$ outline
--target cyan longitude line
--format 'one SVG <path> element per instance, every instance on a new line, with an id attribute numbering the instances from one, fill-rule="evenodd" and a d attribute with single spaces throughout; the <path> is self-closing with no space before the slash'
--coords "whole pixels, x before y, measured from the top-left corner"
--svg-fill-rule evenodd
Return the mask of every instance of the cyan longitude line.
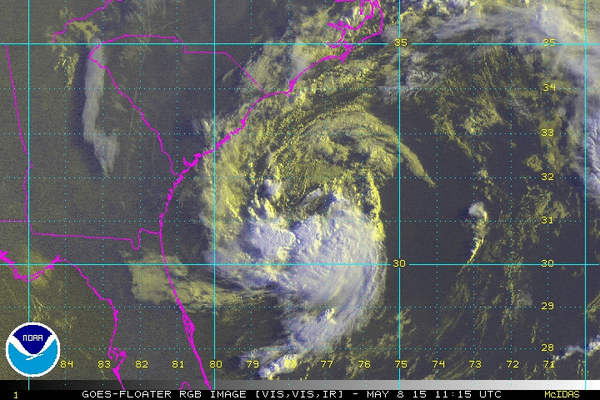
<path id="1" fill-rule="evenodd" d="M 30 130 L 31 114 L 31 93 L 30 89 L 31 87 L 30 80 L 31 76 L 30 69 L 31 65 L 30 61 L 31 57 L 30 33 L 30 0 L 28 0 L 28 42 L 27 47 L 28 51 L 27 60 L 27 66 L 28 70 L 27 77 L 27 107 L 28 111 L 27 118 L 27 184 L 28 198 L 31 199 L 30 192 L 30 174 L 29 172 L 31 159 L 30 156 L 30 138 L 31 128 Z M 27 217 L 26 215 L 28 229 L 27 238 L 28 238 L 27 245 L 27 255 L 28 253 L 27 261 L 28 275 L 31 276 L 31 254 L 30 250 L 31 246 L 30 213 L 30 200 L 27 203 Z M 30 313 L 30 289 L 31 285 L 29 280 L 28 285 L 28 322 L 31 322 Z"/>
<path id="2" fill-rule="evenodd" d="M 400 167 L 401 159 L 401 148 L 400 144 L 401 136 L 401 89 L 400 85 L 401 79 L 401 46 L 398 46 L 398 171 L 397 175 L 398 183 L 398 195 L 397 199 L 398 203 L 398 259 L 401 259 L 401 179 L 401 171 Z M 398 267 L 398 350 L 398 359 L 401 360 L 401 320 L 400 316 L 401 304 L 401 269 Z M 401 13 L 400 0 L 398 0 L 398 26 L 397 37 L 401 39 Z M 398 368 L 398 390 L 401 390 L 401 368 Z"/>
<path id="3" fill-rule="evenodd" d="M 28 17 L 27 62 L 27 97 L 28 95 L 27 106 L 28 109 L 27 118 L 27 194 L 29 201 L 27 201 L 27 213 L 26 217 L 27 221 L 27 250 L 28 276 L 31 276 L 31 237 L 30 206 L 31 202 L 30 185 L 31 154 L 30 150 L 31 134 L 31 53 L 31 0 L 28 0 Z M 28 280 L 28 322 L 31 322 L 31 314 L 30 310 L 31 300 L 31 280 Z M 31 378 L 27 377 L 28 387 L 29 391 Z"/>
<path id="4" fill-rule="evenodd" d="M 216 360 L 216 151 L 212 153 L 213 159 L 213 239 L 213 291 L 213 360 Z M 217 116 L 216 111 L 216 33 L 216 0 L 213 0 L 213 73 L 213 148 L 216 149 L 216 120 Z M 216 390 L 216 368 L 213 368 L 213 389 Z"/>
<path id="5" fill-rule="evenodd" d="M 587 126 L 588 122 L 587 115 L 587 82 L 588 74 L 587 70 L 588 62 L 587 51 L 588 47 L 587 38 L 587 0 L 585 0 L 584 13 L 584 139 L 585 137 L 584 166 L 584 345 L 584 389 L 587 389 L 587 362 L 588 348 L 587 325 L 587 242 L 587 161 Z"/>

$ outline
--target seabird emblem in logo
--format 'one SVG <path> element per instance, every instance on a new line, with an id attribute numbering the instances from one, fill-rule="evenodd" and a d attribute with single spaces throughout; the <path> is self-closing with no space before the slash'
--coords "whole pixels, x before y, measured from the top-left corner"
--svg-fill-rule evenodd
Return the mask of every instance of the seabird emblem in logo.
<path id="1" fill-rule="evenodd" d="M 60 357 L 60 344 L 57 335 L 47 326 L 43 324 L 35 322 L 31 322 L 22 324 L 13 330 L 9 336 L 6 343 L 6 356 L 9 363 L 14 370 L 20 374 L 27 377 L 38 377 L 44 375 L 53 369 Z"/>

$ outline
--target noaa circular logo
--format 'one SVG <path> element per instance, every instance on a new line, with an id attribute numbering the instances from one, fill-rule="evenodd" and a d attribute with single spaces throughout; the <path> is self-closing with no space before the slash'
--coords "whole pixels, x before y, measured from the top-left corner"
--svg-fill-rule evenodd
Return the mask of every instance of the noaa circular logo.
<path id="1" fill-rule="evenodd" d="M 59 359 L 60 353 L 60 344 L 57 335 L 47 326 L 43 324 L 35 322 L 31 322 L 22 324 L 13 330 L 7 339 L 6 348 L 6 356 L 11 367 L 20 374 L 27 377 L 38 377 L 44 375 L 54 368 Z"/>

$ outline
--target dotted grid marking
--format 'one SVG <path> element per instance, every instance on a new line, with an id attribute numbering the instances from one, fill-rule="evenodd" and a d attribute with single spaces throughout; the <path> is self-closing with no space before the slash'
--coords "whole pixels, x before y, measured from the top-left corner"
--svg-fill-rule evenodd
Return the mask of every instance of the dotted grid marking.
<path id="1" fill-rule="evenodd" d="M 81 221 L 84 222 L 93 222 L 90 220 L 86 221 Z M 144 177 L 138 177 L 138 179 L 144 179 Z M 128 177 L 131 178 L 135 179 L 137 177 Z M 294 177 L 295 179 L 299 179 L 298 177 Z M 66 218 L 65 221 L 66 222 L 67 222 Z M 103 221 L 106 222 L 108 221 Z"/>
<path id="2" fill-rule="evenodd" d="M 472 90 L 472 88 L 459 88 L 457 89 L 453 89 L 456 90 Z M 28 265 L 35 265 L 32 263 L 28 263 Z M 586 223 L 584 222 L 588 220 L 587 219 L 583 219 L 584 223 Z M 400 187 L 400 179 L 398 181 Z M 432 133 L 427 133 L 430 135 L 432 135 Z M 503 264 L 497 264 L 500 265 L 505 265 Z M 578 89 L 576 90 L 580 90 L 582 89 Z M 406 133 L 402 133 L 403 135 Z M 212 265 L 214 264 L 210 264 L 208 265 Z M 186 89 L 181 89 L 184 90 Z M 437 170 L 436 173 L 437 175 Z M 441 221 L 436 221 L 439 222 Z M 105 264 L 100 264 L 103 265 Z M 437 135 L 436 133 L 435 135 Z M 405 177 L 404 179 L 406 179 Z M 579 222 L 581 222 L 580 220 Z M 33 180 L 33 177 L 32 178 Z M 586 264 L 587 266 L 587 263 Z"/>
<path id="3" fill-rule="evenodd" d="M 178 47 L 176 47 L 176 74 L 175 88 L 177 89 L 176 96 L 176 129 L 179 129 L 179 124 L 181 123 L 179 111 L 180 92 L 183 91 L 185 92 L 185 88 L 180 88 L 179 75 L 179 62 L 181 55 Z M 176 342 L 175 360 L 179 363 L 180 358 L 183 354 L 184 345 L 183 347 L 180 340 L 180 331 L 182 327 L 179 318 L 175 318 L 175 344 Z M 175 240 L 176 256 L 179 257 L 179 243 L 180 245 L 179 228 L 180 224 L 179 219 L 180 210 L 179 209 L 179 198 L 177 197 L 175 204 L 175 209 L 178 222 L 176 223 Z M 180 37 L 179 30 L 179 0 L 177 0 L 175 7 L 175 25 L 176 37 Z M 179 152 L 179 137 L 176 142 L 176 157 L 178 170 L 181 169 L 181 155 Z M 176 288 L 180 287 L 180 276 L 178 273 L 173 281 Z M 181 378 L 179 376 L 179 368 L 175 368 L 175 373 L 177 378 L 177 382 L 181 382 Z"/>
<path id="4" fill-rule="evenodd" d="M 510 197 L 510 208 L 511 210 L 509 219 L 501 221 L 498 220 L 490 222 L 498 222 L 509 223 L 512 232 L 512 224 L 520 222 L 538 222 L 534 220 L 529 221 L 517 220 L 512 218 L 513 198 L 514 197 L 511 190 Z M 509 154 L 508 165 L 509 163 L 509 176 L 499 178 L 502 179 L 507 179 L 511 180 L 518 179 L 534 179 L 534 177 L 518 177 L 513 175 L 512 165 L 513 159 L 512 161 L 513 154 L 511 145 L 511 150 Z M 431 88 L 420 88 L 408 89 L 417 91 L 424 90 L 454 90 L 458 91 L 469 90 L 488 90 L 487 88 L 478 88 L 474 87 L 468 88 L 441 88 L 437 87 Z M 587 84 L 580 88 L 557 88 L 557 91 L 563 90 L 568 91 L 583 91 L 586 96 L 586 99 L 584 107 L 587 115 L 587 91 L 594 91 L 587 88 Z M 438 50 L 440 45 L 447 45 L 468 46 L 472 44 L 468 43 L 439 43 L 413 43 L 413 45 L 421 45 L 434 46 Z M 518 133 L 510 132 L 508 133 L 481 133 L 473 135 L 473 143 L 476 141 L 474 136 L 479 135 L 534 135 L 538 133 Z M 583 219 L 565 220 L 561 220 L 561 223 L 568 222 L 584 223 L 584 234 L 587 241 L 587 226 L 588 218 L 584 217 Z M 576 177 L 559 177 L 559 179 L 568 179 L 583 180 L 585 185 L 585 190 L 584 194 L 586 203 L 584 207 L 587 214 L 587 183 L 584 178 Z M 438 164 L 439 160 L 438 158 L 439 154 L 437 151 L 435 155 L 436 169 L 436 175 L 433 179 L 437 182 L 440 178 L 447 179 L 453 179 L 453 177 L 438 177 Z M 576 265 L 583 266 L 587 269 L 587 265 L 596 266 L 599 264 L 587 263 L 587 246 L 585 246 L 585 255 L 586 257 L 584 263 L 560 264 L 563 265 Z M 473 266 L 484 265 L 503 265 L 505 266 L 510 264 L 514 261 L 513 258 L 514 252 L 511 251 L 509 258 L 509 263 L 472 264 Z M 446 135 L 443 133 L 432 132 L 430 133 L 405 133 L 401 131 L 399 135 L 433 135 L 437 136 Z M 422 266 L 429 265 L 439 266 L 446 265 L 465 265 L 464 264 L 420 263 L 413 263 L 410 265 L 418 265 Z M 586 39 L 584 43 L 574 44 L 573 45 L 585 46 L 592 45 L 599 45 L 596 43 L 593 44 L 587 43 L 587 0 L 586 2 Z M 476 269 L 473 269 L 473 287 L 472 300 L 476 300 L 475 299 Z M 504 43 L 500 44 L 494 43 L 477 43 L 476 45 L 491 45 L 495 46 L 499 45 L 514 46 L 514 43 Z M 523 89 L 527 90 L 527 88 L 515 88 L 512 87 L 508 88 L 489 88 L 489 90 L 521 90 Z M 521 348 L 512 347 L 512 335 L 509 339 L 511 343 L 508 348 L 511 354 L 517 350 L 521 350 Z M 437 218 L 434 220 L 413 220 L 413 222 L 433 222 L 438 223 L 443 220 Z M 587 308 L 594 308 L 596 307 L 573 306 L 569 308 L 584 308 L 586 311 L 586 317 L 584 321 L 587 322 Z M 511 295 L 512 293 L 512 270 L 510 270 L 508 279 L 511 284 Z M 475 153 L 475 146 L 473 145 L 473 162 L 474 174 L 475 172 L 475 161 L 474 157 Z M 546 235 L 548 241 L 550 233 L 549 225 L 546 225 Z M 512 65 L 513 59 L 511 56 L 508 68 L 512 70 Z M 463 132 L 457 132 L 456 135 L 468 135 L 471 133 Z M 514 241 L 514 235 L 510 234 L 511 248 Z M 524 264 L 520 263 L 512 265 L 527 265 L 540 266 L 540 264 Z M 473 188 L 473 202 L 477 201 L 475 194 L 475 188 Z M 587 343 L 587 331 L 584 330 L 585 339 L 583 343 Z M 587 54 L 586 55 L 586 71 L 585 78 L 587 83 Z M 510 125 L 508 129 L 512 131 L 512 118 L 509 122 Z M 549 256 L 549 247 L 547 244 L 546 249 L 546 255 Z M 549 284 L 547 284 L 547 300 L 549 297 Z M 546 269 L 547 280 L 551 270 Z M 400 84 L 400 59 L 399 61 L 399 86 Z M 549 317 L 547 317 L 547 328 L 549 331 Z M 560 133 L 556 135 L 572 135 L 574 134 Z M 587 372 L 584 372 L 584 378 L 587 382 Z M 587 162 L 587 142 L 586 147 L 585 158 Z M 399 188 L 400 193 L 400 182 L 403 177 L 398 180 Z M 540 90 L 537 88 L 529 88 L 529 90 Z M 404 219 L 398 218 L 403 222 L 409 222 Z M 473 318 L 474 323 L 473 327 L 475 328 L 475 314 Z M 400 33 L 400 25 L 398 37 L 403 37 Z M 587 118 L 586 116 L 586 124 L 585 128 L 587 133 Z M 465 177 L 462 179 L 474 179 L 471 177 Z M 587 284 L 586 282 L 584 290 L 587 290 Z M 436 197 L 440 194 L 436 190 Z M 475 62 L 475 53 L 472 61 Z M 462 177 L 454 177 L 454 179 L 459 179 Z M 497 179 L 498 177 L 493 177 L 489 179 Z M 594 222 L 595 220 L 590 219 L 589 222 Z M 400 305 L 400 294 L 399 296 L 398 302 Z M 550 183 L 545 183 L 548 188 Z M 581 132 L 574 135 L 582 135 Z M 436 277 L 436 287 L 438 284 L 436 275 Z M 473 351 L 478 350 L 482 350 L 473 348 Z M 512 110 L 509 115 L 512 117 Z M 508 101 L 512 104 L 512 99 Z M 438 316 L 435 321 L 439 321 Z M 473 336 L 473 341 L 475 341 L 475 336 Z M 545 340 L 550 340 L 547 336 Z M 549 169 L 548 164 L 545 168 Z M 587 282 L 587 273 L 586 271 L 586 281 Z M 439 56 L 436 60 L 436 63 L 439 59 Z M 545 63 L 549 63 L 547 59 Z M 545 68 L 549 68 L 548 64 Z M 510 139 L 510 143 L 512 143 L 512 139 Z M 399 228 L 399 236 L 400 234 L 400 226 Z M 437 235 L 435 239 L 439 239 Z M 475 335 L 475 331 L 473 331 L 473 335 Z M 475 92 L 472 93 L 475 97 Z M 588 134 L 583 132 L 583 135 Z M 512 182 L 509 186 L 512 187 Z M 436 301 L 439 300 L 436 296 Z M 436 182 L 436 189 L 438 186 Z M 587 352 L 586 354 L 586 361 L 587 359 Z M 585 367 L 587 371 L 587 364 Z M 400 370 L 399 372 L 399 379 L 400 377 Z M 539 43 L 535 44 L 539 46 Z M 439 139 L 435 140 L 439 142 Z M 438 208 L 436 205 L 436 211 Z M 585 300 L 585 301 L 587 305 L 587 300 Z M 511 329 L 512 327 L 512 321 L 511 323 Z M 437 348 L 437 344 L 436 346 L 433 348 Z M 399 91 L 404 89 L 399 89 Z M 439 83 L 438 79 L 437 83 Z M 512 48 L 511 53 L 512 55 Z"/>
<path id="5" fill-rule="evenodd" d="M 78 222 L 82 222 L 86 223 L 97 222 L 97 220 L 78 220 Z M 306 177 L 293 177 L 293 179 L 303 179 Z M 103 222 L 103 226 L 104 228 L 104 223 L 112 222 L 105 220 L 100 221 Z M 140 176 L 136 179 L 146 179 L 146 177 Z M 62 222 L 66 222 L 64 223 L 70 222 L 69 220 L 65 218 Z M 139 218 L 138 221 L 148 221 L 141 218 Z M 128 177 L 128 179 L 135 179 L 137 178 L 135 177 Z M 349 90 L 347 89 L 353 90 L 353 88 L 345 88 L 345 90 Z M 362 88 L 359 90 L 363 90 L 366 88 Z M 160 177 L 153 177 L 156 178 L 160 179 Z M 76 178 L 80 180 L 81 177 Z M 141 259 L 141 252 L 140 254 L 140 261 Z M 139 100 L 140 103 L 141 99 L 137 99 Z M 107 264 L 103 264 L 101 265 L 105 265 Z M 385 90 L 385 87 L 384 89 L 381 90 Z M 368 89 L 371 90 L 371 88 Z M 103 113 L 102 116 L 104 115 Z M 141 159 L 140 162 L 141 164 Z M 141 198 L 140 201 L 141 203 Z M 141 316 L 140 319 L 141 321 Z"/>
<path id="6" fill-rule="evenodd" d="M 534 310 L 541 309 L 541 306 L 510 305 L 502 306 L 470 305 L 412 305 L 405 305 L 400 308 L 407 309 L 497 309 L 501 310 L 512 309 L 532 309 Z M 216 309 L 242 309 L 247 308 L 258 309 L 262 308 L 269 309 L 289 308 L 300 309 L 327 309 L 330 307 L 324 306 L 278 306 L 274 305 L 270 306 L 251 305 L 237 306 L 231 306 L 217 306 Z M 39 309 L 105 309 L 105 306 L 48 306 L 40 305 Z M 177 306 L 148 306 L 144 305 L 138 306 L 121 306 L 115 305 L 114 309 L 177 309 Z M 366 309 L 398 309 L 397 305 L 381 305 L 379 306 L 365 306 Z M 556 309 L 582 309 L 585 307 L 578 305 L 557 305 Z M 2 306 L 3 309 L 26 309 L 26 306 Z M 204 306 L 190 306 L 190 308 L 197 309 L 212 309 L 212 307 Z M 588 309 L 600 309 L 600 306 L 589 306 Z"/>
<path id="7" fill-rule="evenodd" d="M 104 122 L 104 113 L 102 113 L 101 116 L 101 122 Z M 67 214 L 67 209 L 66 211 L 67 206 L 65 204 L 65 214 Z M 67 168 L 66 165 L 66 159 L 65 162 L 65 169 Z M 66 287 L 65 289 L 65 299 L 66 297 Z M 29 265 L 31 265 L 31 263 L 26 264 Z M 141 164 L 141 160 L 140 158 L 140 162 Z M 103 226 L 104 228 L 104 224 L 102 224 Z M 141 322 L 141 318 L 140 316 L 140 320 Z M 104 195 L 104 193 L 101 194 Z M 66 203 L 66 198 L 65 201 Z M 141 203 L 141 198 L 140 201 Z M 89 220 L 88 222 L 90 222 Z M 104 265 L 103 263 L 102 265 Z M 66 154 L 65 155 L 66 157 Z M 66 172 L 65 173 L 66 175 Z M 66 196 L 66 193 L 65 194 Z M 65 220 L 66 222 L 66 219 Z M 65 246 L 66 248 L 66 245 Z M 141 324 L 140 325 L 141 327 Z"/>

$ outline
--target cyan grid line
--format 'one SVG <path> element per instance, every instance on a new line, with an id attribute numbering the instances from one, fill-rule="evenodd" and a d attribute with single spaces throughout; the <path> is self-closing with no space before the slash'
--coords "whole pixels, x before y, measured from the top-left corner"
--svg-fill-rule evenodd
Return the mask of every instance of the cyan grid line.
<path id="1" fill-rule="evenodd" d="M 587 136 L 587 91 L 592 89 L 587 88 L 587 47 L 598 45 L 598 43 L 589 43 L 587 39 L 587 0 L 585 3 L 585 39 L 583 43 L 561 43 L 560 46 L 571 45 L 585 47 L 585 83 L 583 88 L 585 97 L 585 131 L 584 135 Z M 540 43 L 454 43 L 411 43 L 411 45 L 420 46 L 449 46 L 453 45 L 460 46 L 466 46 L 470 45 L 475 46 L 489 46 L 505 45 L 509 46 L 520 45 L 527 45 L 551 47 Z M 584 235 L 586 243 L 584 247 L 586 253 L 584 262 L 579 264 L 567 264 L 571 265 L 585 266 L 585 288 L 586 292 L 585 299 L 585 304 L 587 304 L 587 265 L 599 265 L 595 263 L 588 263 L 587 256 L 587 224 L 588 220 L 587 215 L 587 177 L 584 177 L 585 187 L 584 193 L 585 203 L 585 215 L 582 221 L 578 221 L 584 223 Z M 585 368 L 584 377 L 587 386 L 587 352 L 585 352 Z M 437 264 L 417 263 L 411 263 L 412 266 L 436 265 Z M 586 164 L 585 170 L 587 175 L 587 143 L 584 157 Z M 400 83 L 400 56 L 398 62 L 398 77 Z M 400 19 L 399 17 L 398 28 L 398 37 L 402 37 L 400 30 Z M 473 264 L 474 266 L 485 265 L 507 265 L 505 264 Z M 584 329 L 585 338 L 583 343 L 587 343 L 587 329 Z M 527 265 L 538 266 L 541 264 L 513 264 L 516 265 Z M 443 264 L 446 265 L 454 265 L 461 266 L 465 263 L 458 263 L 454 264 Z M 587 326 L 587 309 L 584 318 L 585 323 Z M 399 137 L 405 134 L 399 128 Z M 400 96 L 397 103 L 400 108 Z M 401 179 L 397 180 L 400 186 Z M 399 372 L 399 380 L 400 378 L 400 370 Z M 399 220 L 402 220 L 399 215 Z M 400 148 L 398 152 L 400 155 Z M 398 90 L 401 90 L 399 86 Z M 398 176 L 401 176 L 399 172 Z"/>
<path id="2" fill-rule="evenodd" d="M 311 266 L 316 263 L 220 263 L 178 263 L 172 265 L 191 266 L 211 266 L 213 265 L 226 266 Z M 156 266 L 164 266 L 164 264 L 158 263 L 137 263 L 78 263 L 78 265 L 87 266 L 139 266 L 143 265 Z M 501 267 L 508 266 L 530 266 L 541 267 L 541 263 L 469 263 L 468 266 L 497 266 Z M 366 265 L 379 266 L 390 266 L 390 263 L 319 263 L 319 265 L 352 266 L 362 266 Z M 448 263 L 432 262 L 430 263 L 407 263 L 407 267 L 414 266 L 465 266 L 465 263 Z M 582 266 L 587 265 L 596 266 L 600 265 L 599 263 L 556 263 L 556 266 Z M 35 266 L 47 266 L 47 263 L 14 263 L 15 266 L 24 266 L 28 265 Z M 71 264 L 57 262 L 53 265 L 62 265 L 66 266 Z"/>
<path id="3" fill-rule="evenodd" d="M 216 176 L 216 151 L 213 151 L 212 155 L 213 167 L 213 236 L 212 240 L 213 248 L 212 254 L 213 270 L 213 308 L 215 307 L 216 301 L 216 231 Z M 213 0 L 213 44 L 212 42 L 213 53 L 213 115 L 217 116 L 216 107 L 216 33 L 216 0 Z M 213 360 L 216 360 L 216 315 L 213 310 Z M 212 148 L 216 150 L 216 137 L 217 133 L 216 124 L 216 118 L 213 118 L 212 129 L 213 137 Z M 213 369 L 213 385 L 216 390 L 216 369 Z"/>
<path id="4" fill-rule="evenodd" d="M 27 194 L 28 198 L 30 199 L 30 191 L 31 187 L 30 180 L 31 163 L 30 154 L 31 154 L 30 147 L 31 139 L 30 135 L 31 129 L 31 91 L 28 89 L 27 104 Z M 28 11 L 27 22 L 28 26 L 27 33 L 28 37 L 27 42 L 27 50 L 28 54 L 27 59 L 27 86 L 31 87 L 31 0 L 28 0 Z M 27 203 L 27 238 L 28 242 L 27 251 L 28 276 L 31 276 L 31 228 L 30 217 L 31 213 L 29 200 Z M 28 279 L 27 284 L 28 296 L 28 322 L 31 322 L 31 280 Z M 27 377 L 28 387 L 28 391 L 30 388 L 31 378 Z"/>
<path id="5" fill-rule="evenodd" d="M 550 277 L 550 271 L 546 268 L 546 301 L 549 301 L 550 285 L 551 282 Z M 546 343 L 552 343 L 550 337 L 550 319 L 547 313 L 546 318 Z M 549 55 L 552 51 L 552 48 L 546 47 L 546 69 L 548 72 L 549 68 L 548 62 L 549 60 Z M 551 141 L 546 137 L 546 151 L 543 156 L 548 156 Z M 550 227 L 549 223 L 546 227 L 546 240 L 549 241 Z M 546 251 L 546 258 L 551 258 L 548 248 Z M 546 213 L 549 214 L 549 207 L 547 204 L 546 209 Z M 548 190 L 550 186 L 548 182 L 546 183 L 546 187 Z M 550 168 L 546 162 L 546 171 Z M 549 124 L 548 117 L 545 122 Z"/>
<path id="6" fill-rule="evenodd" d="M 287 265 L 298 266 L 312 266 L 316 263 L 221 263 L 217 262 L 215 263 L 176 263 L 178 264 L 168 263 L 170 264 L 180 266 L 211 266 L 215 265 L 224 266 L 283 266 Z M 86 266 L 102 266 L 106 265 L 117 266 L 138 266 L 142 265 L 161 266 L 165 265 L 161 263 L 153 263 L 133 262 L 131 263 L 77 263 L 77 265 Z M 375 266 L 380 265 L 388 266 L 390 263 L 319 263 L 319 265 L 351 266 L 371 265 Z M 28 265 L 37 266 L 47 266 L 47 263 L 15 263 L 11 265 L 20 266 Z M 52 265 L 70 265 L 72 264 L 57 262 Z M 505 264 L 497 264 L 500 265 L 507 265 Z"/>
<path id="7" fill-rule="evenodd" d="M 239 43 L 217 42 L 192 42 L 184 44 L 187 46 L 266 46 L 329 46 L 332 44 L 327 42 L 317 43 Z M 184 46 L 180 43 L 143 43 L 103 43 L 103 45 L 112 46 Z M 39 42 L 35 43 L 31 43 L 30 46 L 89 46 L 89 43 L 54 43 Z M 355 43 L 356 46 L 389 46 L 394 44 L 386 43 L 364 43 Z M 15 46 L 27 46 L 29 43 L 0 43 L 0 45 Z"/>
<path id="8" fill-rule="evenodd" d="M 584 263 L 584 305 L 587 305 L 587 280 L 588 276 L 587 241 L 588 232 L 587 225 L 587 196 L 588 192 L 587 185 L 587 157 L 588 153 L 587 138 L 587 125 L 588 127 L 587 111 L 588 63 L 588 46 L 587 11 L 588 1 L 585 0 L 584 13 L 584 42 L 585 44 L 584 51 L 584 122 L 585 142 L 584 149 L 584 222 Z M 587 389 L 588 377 L 588 350 L 587 352 L 588 343 L 587 324 L 588 314 L 587 307 L 585 307 L 584 312 L 584 388 Z"/>
<path id="9" fill-rule="evenodd" d="M 400 308 L 407 309 L 499 309 L 503 310 L 508 309 L 541 309 L 541 306 L 511 305 L 504 306 L 500 305 L 485 305 L 471 306 L 446 304 L 448 305 L 404 305 Z M 320 309 L 325 310 L 329 308 L 325 306 L 293 306 L 279 305 L 269 306 L 253 305 L 250 301 L 247 305 L 239 306 L 219 305 L 216 309 L 243 309 L 247 308 L 258 309 L 274 309 L 283 308 L 306 309 Z M 89 306 L 39 306 L 38 309 L 98 309 L 103 310 L 111 307 Z M 140 309 L 177 309 L 177 306 L 116 306 L 113 308 L 126 310 L 133 309 L 133 310 Z M 379 306 L 356 307 L 367 309 L 398 309 L 397 305 L 381 305 Z M 583 309 L 584 307 L 580 305 L 562 305 L 555 308 L 567 310 L 574 309 Z M 3 309 L 26 309 L 26 306 L 2 306 Z M 191 309 L 212 309 L 212 307 L 204 306 L 190 306 Z M 600 309 L 600 306 L 589 306 L 588 309 Z M 248 299 L 253 300 L 250 296 Z"/>
<path id="10" fill-rule="evenodd" d="M 547 44 L 534 42 L 529 43 L 507 42 L 490 43 L 466 42 L 417 42 L 409 44 L 413 46 L 530 46 L 553 47 Z M 215 45 L 222 46 L 329 46 L 332 44 L 327 42 L 315 43 L 246 43 L 224 42 L 216 42 Z M 38 42 L 32 43 L 6 42 L 0 44 L 10 46 L 89 46 L 89 43 L 62 43 Z M 184 46 L 180 43 L 105 43 L 102 45 L 111 46 Z M 584 47 L 591 46 L 598 46 L 600 43 L 582 43 L 556 43 L 555 46 L 580 46 Z M 356 46 L 393 46 L 393 43 L 382 42 L 374 43 L 355 43 Z M 193 42 L 185 44 L 189 46 L 212 46 L 214 42 Z"/>
<path id="11" fill-rule="evenodd" d="M 586 38 L 584 43 L 557 43 L 556 46 L 563 45 L 583 46 L 586 48 L 585 53 L 585 64 L 586 72 L 585 76 L 586 82 L 584 86 L 585 94 L 585 111 L 587 116 L 587 90 L 592 90 L 587 88 L 587 47 L 597 45 L 599 43 L 587 43 L 587 0 L 586 3 Z M 472 45 L 489 45 L 493 46 L 504 45 L 542 45 L 539 43 L 484 43 L 411 43 L 416 46 L 435 45 L 455 45 L 459 46 Z M 190 45 L 194 44 L 203 45 L 212 45 L 214 50 L 216 45 L 263 45 L 293 45 L 288 43 L 280 43 L 282 44 L 266 43 L 262 44 L 252 43 L 245 44 L 241 43 L 213 43 L 190 43 Z M 400 136 L 405 135 L 410 135 L 410 133 L 401 132 L 400 125 L 400 79 L 398 81 L 398 133 L 399 137 L 398 148 L 398 154 L 400 154 Z M 36 265 L 44 265 L 30 262 L 30 234 L 28 229 L 28 261 L 26 264 L 28 267 L 28 273 L 30 267 Z M 213 170 L 213 213 L 216 207 L 214 202 L 216 195 L 216 171 Z M 562 265 L 581 265 L 586 267 L 586 279 L 587 277 L 587 265 L 597 266 L 598 264 L 592 263 L 588 263 L 587 258 L 587 251 L 586 251 L 584 264 L 559 264 Z M 8 43 L 8 45 L 27 45 L 30 52 L 30 46 L 41 45 L 52 45 L 47 43 L 32 43 L 28 42 L 27 44 L 13 43 Z M 398 269 L 398 306 L 400 309 L 400 280 L 401 270 Z M 400 359 L 400 327 L 401 323 L 399 318 L 398 323 L 398 356 Z M 464 265 L 464 263 L 452 264 L 443 264 L 411 263 L 408 265 Z M 400 221 L 399 219 L 398 224 L 398 256 L 400 259 Z M 587 225 L 588 219 L 586 215 L 582 220 L 585 225 L 586 233 L 584 236 L 586 240 L 586 244 L 585 248 L 587 249 Z M 327 43 L 295 43 L 294 45 L 327 45 Z M 215 267 L 217 265 L 228 265 L 226 264 L 213 263 L 211 264 L 180 264 L 183 265 L 207 265 Z M 28 114 L 28 147 L 30 138 L 34 133 L 30 132 L 29 125 L 29 111 Z M 159 44 L 149 44 L 131 44 L 134 45 L 178 45 L 169 43 Z M 400 185 L 401 179 L 398 179 L 398 198 L 400 199 L 401 190 Z M 28 57 L 28 83 L 30 79 L 30 57 Z M 473 266 L 488 265 L 508 265 L 501 263 L 495 264 L 472 264 Z M 366 45 L 390 45 L 387 43 L 367 43 Z M 29 310 L 30 292 L 30 282 L 28 285 L 28 308 Z M 400 78 L 400 57 L 398 57 L 398 77 Z M 400 379 L 401 369 L 398 369 L 398 384 L 400 389 Z M 214 55 L 213 58 L 213 81 L 214 83 L 215 70 Z M 28 176 L 28 191 L 30 187 L 30 179 L 35 179 L 37 178 Z M 587 179 L 584 179 L 585 193 L 587 194 Z M 281 264 L 247 264 L 250 265 L 283 265 Z M 28 93 L 28 112 L 30 107 L 30 93 Z M 110 264 L 87 264 L 77 263 L 83 265 L 112 265 Z M 585 211 L 587 215 L 587 197 L 586 195 L 585 206 Z M 77 44 L 67 44 L 70 45 L 87 45 L 87 43 L 79 43 Z M 516 265 L 530 265 L 534 266 L 540 264 L 513 264 Z M 400 161 L 398 167 L 398 176 L 400 176 Z M 398 213 L 400 217 L 400 200 L 398 206 Z M 216 218 L 213 218 L 213 229 L 216 223 Z M 586 132 L 582 134 L 587 136 L 587 123 L 585 127 Z M 215 381 L 215 372 L 213 369 L 213 381 Z M 216 109 L 216 103 L 214 100 L 213 105 L 215 111 Z M 400 21 L 398 24 L 398 31 L 400 34 Z M 213 328 L 215 325 L 214 313 L 213 315 Z M 114 265 L 131 265 L 129 264 L 111 264 Z M 215 155 L 213 153 L 213 169 L 214 167 L 214 159 Z M 152 264 L 135 264 L 138 265 L 154 265 Z M 216 337 L 213 331 L 213 339 L 216 340 Z M 30 220 L 28 225 L 32 222 L 37 222 L 34 220 Z M 216 345 L 211 348 L 216 351 Z M 586 355 L 586 369 L 587 367 L 587 353 Z M 586 344 L 587 342 L 587 329 L 586 331 Z M 29 91 L 34 90 L 34 88 L 29 88 Z M 586 144 L 586 156 L 587 154 L 587 142 Z M 587 312 L 585 319 L 587 324 Z M 386 264 L 375 264 L 378 265 L 388 265 Z M 215 30 L 213 25 L 213 35 Z M 215 129 L 214 122 L 213 123 L 213 129 Z M 213 145 L 215 140 L 213 135 Z M 586 295 L 586 305 L 587 303 L 587 293 Z M 345 264 L 335 264 L 338 265 L 347 265 Z M 28 1 L 28 10 L 30 6 Z M 438 133 L 429 133 L 433 135 Z M 301 264 L 292 264 L 296 266 Z M 356 264 L 347 264 L 351 266 Z M 587 380 L 587 371 L 585 375 Z M 241 265 L 239 264 L 230 264 L 233 265 Z M 399 55 L 401 50 L 399 47 Z M 587 280 L 586 282 L 586 290 L 587 288 Z M 25 265 L 23 264 L 15 264 L 18 265 Z M 216 354 L 213 351 L 213 356 Z M 213 6 L 213 13 L 215 12 Z"/>
<path id="12" fill-rule="evenodd" d="M 532 46 L 551 47 L 555 47 L 553 45 L 546 44 L 542 42 L 520 43 L 503 42 L 495 43 L 465 42 L 420 42 L 422 43 L 417 42 L 415 43 L 411 43 L 411 45 L 420 46 Z M 579 43 L 555 43 L 555 46 L 581 46 L 585 47 L 590 45 L 595 46 L 600 45 L 600 43 L 586 43 L 583 42 Z"/>

